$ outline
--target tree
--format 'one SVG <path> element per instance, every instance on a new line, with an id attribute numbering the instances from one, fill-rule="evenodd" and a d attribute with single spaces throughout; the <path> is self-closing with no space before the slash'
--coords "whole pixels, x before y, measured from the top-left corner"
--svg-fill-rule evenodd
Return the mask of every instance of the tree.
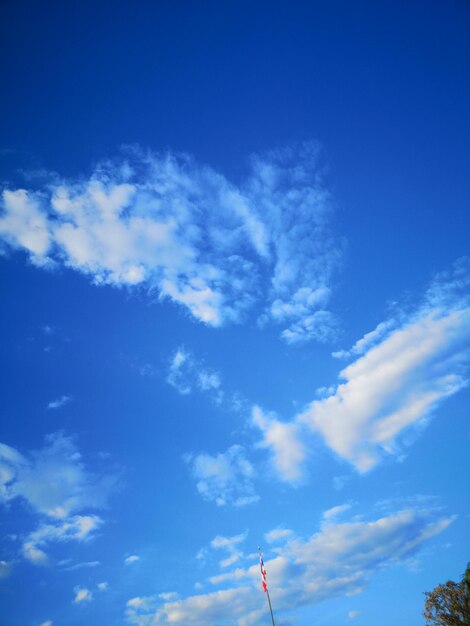
<path id="1" fill-rule="evenodd" d="M 425 608 L 424 613 L 428 626 L 470 626 L 470 562 L 460 582 L 449 581 L 444 584 L 439 585 L 430 592 L 426 592 Z"/>

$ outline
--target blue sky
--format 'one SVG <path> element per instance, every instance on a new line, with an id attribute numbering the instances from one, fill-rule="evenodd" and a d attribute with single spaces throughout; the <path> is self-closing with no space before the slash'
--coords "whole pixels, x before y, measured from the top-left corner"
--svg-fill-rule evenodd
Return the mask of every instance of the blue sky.
<path id="1" fill-rule="evenodd" d="M 277 626 L 422 624 L 423 592 L 462 574 L 469 557 L 468 365 L 470 336 L 469 183 L 470 8 L 466 2 L 243 2 L 37 3 L 21 1 L 2 3 L 1 198 L 0 221 L 2 412 L 0 447 L 0 607 L 3 626 L 137 625 L 254 626 L 271 623 L 261 584 L 257 548 L 261 544 Z"/>

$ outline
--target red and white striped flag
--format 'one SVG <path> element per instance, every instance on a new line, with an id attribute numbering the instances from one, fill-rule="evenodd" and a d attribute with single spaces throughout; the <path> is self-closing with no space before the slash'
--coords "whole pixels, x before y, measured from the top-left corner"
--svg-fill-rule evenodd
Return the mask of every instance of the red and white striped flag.
<path id="1" fill-rule="evenodd" d="M 259 550 L 260 567 L 261 575 L 261 581 L 264 592 L 268 591 L 266 580 L 267 576 L 267 573 L 265 568 L 264 563 L 260 549 Z"/>

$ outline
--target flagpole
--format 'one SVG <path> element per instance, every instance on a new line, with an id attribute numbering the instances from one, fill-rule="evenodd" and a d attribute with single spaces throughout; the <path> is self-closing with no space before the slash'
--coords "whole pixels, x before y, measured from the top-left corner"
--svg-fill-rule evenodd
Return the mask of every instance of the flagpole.
<path id="1" fill-rule="evenodd" d="M 267 597 L 269 605 L 269 606 L 272 622 L 272 626 L 276 626 L 275 625 L 273 614 L 272 607 L 270 599 L 269 591 L 267 588 L 266 593 L 267 593 Z"/>
<path id="2" fill-rule="evenodd" d="M 270 614 L 272 622 L 272 626 L 275 626 L 274 618 L 272 608 L 269 592 L 269 590 L 267 586 L 265 581 L 266 579 L 266 572 L 264 568 L 260 546 L 258 546 L 258 548 L 260 559 L 261 570 L 263 586 L 265 593 L 266 591 L 269 606 Z"/>

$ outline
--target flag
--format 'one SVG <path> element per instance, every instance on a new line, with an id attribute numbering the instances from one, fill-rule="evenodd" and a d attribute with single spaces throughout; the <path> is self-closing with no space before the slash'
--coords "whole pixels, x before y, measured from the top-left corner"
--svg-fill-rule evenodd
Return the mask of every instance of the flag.
<path id="1" fill-rule="evenodd" d="M 261 552 L 259 549 L 260 568 L 261 574 L 261 581 L 264 592 L 268 592 L 266 591 L 268 590 L 266 580 L 267 574 Z"/>

